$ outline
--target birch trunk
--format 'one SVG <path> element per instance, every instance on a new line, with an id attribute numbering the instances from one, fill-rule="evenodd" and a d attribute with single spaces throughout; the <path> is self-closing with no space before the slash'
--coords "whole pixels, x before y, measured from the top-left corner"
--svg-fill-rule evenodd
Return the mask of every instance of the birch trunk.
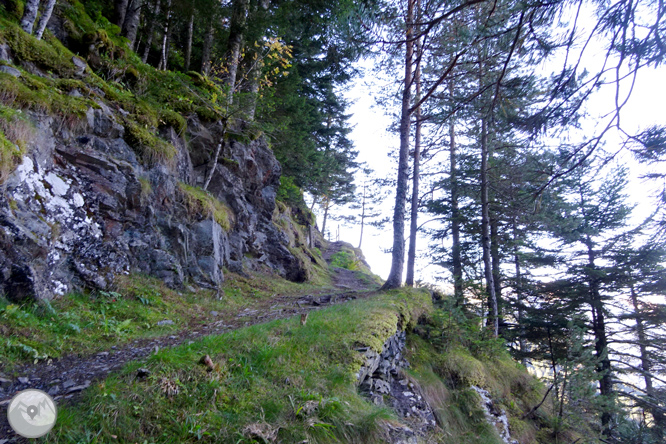
<path id="1" fill-rule="evenodd" d="M 28 0 L 24 7 L 24 13 L 21 22 L 20 26 L 26 33 L 31 34 L 33 29 L 34 23 L 38 13 L 39 6 L 40 0 Z"/>
<path id="2" fill-rule="evenodd" d="M 43 34 L 50 19 L 55 5 L 57 0 L 48 0 L 45 8 L 39 21 L 37 29 L 34 35 L 39 40 L 41 39 Z"/>

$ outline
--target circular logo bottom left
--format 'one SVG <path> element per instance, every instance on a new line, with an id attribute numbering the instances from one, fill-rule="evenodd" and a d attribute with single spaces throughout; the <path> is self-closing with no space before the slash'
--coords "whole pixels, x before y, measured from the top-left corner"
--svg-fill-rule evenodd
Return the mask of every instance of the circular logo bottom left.
<path id="1" fill-rule="evenodd" d="M 34 389 L 27 389 L 16 394 L 8 406 L 8 421 L 13 430 L 18 434 L 26 438 L 35 438 L 43 436 L 50 431 L 56 422 L 57 414 L 57 410 L 53 399 L 46 393 L 40 390 Z"/>

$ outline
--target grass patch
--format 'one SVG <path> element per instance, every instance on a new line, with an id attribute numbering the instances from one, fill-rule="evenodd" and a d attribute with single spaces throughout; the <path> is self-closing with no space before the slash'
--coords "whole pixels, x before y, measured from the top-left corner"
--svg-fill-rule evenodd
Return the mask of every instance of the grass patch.
<path id="1" fill-rule="evenodd" d="M 257 275 L 249 278 L 228 274 L 221 290 L 223 295 L 221 299 L 216 298 L 214 292 L 208 290 L 188 291 L 177 291 L 169 288 L 158 279 L 140 275 L 123 276 L 118 278 L 114 291 L 70 294 L 50 302 L 14 304 L 0 298 L 0 361 L 7 367 L 35 360 L 41 360 L 69 353 L 87 354 L 108 349 L 113 345 L 119 345 L 140 338 L 154 337 L 210 322 L 210 311 L 216 311 L 222 316 L 234 316 L 242 307 L 280 295 L 289 294 L 301 295 L 312 292 L 316 287 L 311 284 L 300 285 L 272 276 Z M 156 323 L 165 319 L 174 320 L 174 325 L 157 326 Z"/>
<path id="2" fill-rule="evenodd" d="M 359 268 L 359 261 L 354 254 L 347 251 L 339 251 L 331 256 L 330 266 L 342 268 L 354 271 Z"/>
<path id="3" fill-rule="evenodd" d="M 0 183 L 4 182 L 7 177 L 20 162 L 23 156 L 27 151 L 28 142 L 33 138 L 33 127 L 21 112 L 7 107 L 0 104 Z"/>
<path id="4" fill-rule="evenodd" d="M 234 218 L 233 212 L 228 206 L 217 199 L 209 193 L 200 188 L 191 186 L 184 183 L 180 182 L 179 187 L 184 203 L 187 208 L 190 215 L 199 219 L 207 218 L 212 216 L 214 219 L 225 231 L 229 232 L 233 226 Z"/>
<path id="5" fill-rule="evenodd" d="M 129 364 L 120 374 L 95 385 L 76 406 L 62 406 L 55 429 L 47 437 L 47 442 L 88 442 L 93 435 L 102 443 L 117 438 L 118 442 L 230 442 L 239 443 L 262 442 L 261 436 L 275 436 L 279 442 L 327 442 L 362 443 L 383 442 L 378 423 L 391 417 L 388 411 L 373 405 L 357 393 L 354 374 L 361 366 L 360 354 L 354 350 L 361 343 L 380 351 L 383 343 L 401 325 L 413 325 L 417 318 L 432 307 L 427 292 L 411 291 L 394 291 L 368 299 L 331 307 L 310 314 L 307 325 L 302 327 L 296 318 L 257 325 L 219 336 L 204 338 L 189 345 L 161 351 L 144 364 L 153 372 L 146 380 L 138 380 L 134 377 L 138 364 Z M 212 372 L 198 363 L 203 355 L 210 355 L 213 363 Z"/>

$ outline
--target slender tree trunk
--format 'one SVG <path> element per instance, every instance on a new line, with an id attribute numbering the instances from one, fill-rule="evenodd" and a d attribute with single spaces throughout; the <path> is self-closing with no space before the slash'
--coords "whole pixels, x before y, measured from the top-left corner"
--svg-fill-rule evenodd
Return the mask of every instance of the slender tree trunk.
<path id="1" fill-rule="evenodd" d="M 167 70 L 168 64 L 168 50 L 170 38 L 171 30 L 171 21 L 172 17 L 171 4 L 171 0 L 167 0 L 166 9 L 166 19 L 164 27 L 163 34 L 161 49 L 161 56 L 159 64 L 157 69 Z"/>
<path id="2" fill-rule="evenodd" d="M 410 224 L 410 239 L 407 260 L 407 267 L 405 284 L 410 287 L 414 287 L 414 273 L 416 250 L 416 243 L 418 224 L 417 225 L 419 199 L 418 195 L 419 191 L 420 161 L 421 123 L 421 109 L 419 106 L 415 111 L 415 135 L 414 150 L 413 173 Z M 417 66 L 414 79 L 416 88 L 416 102 L 420 100 L 421 89 L 420 78 L 420 67 Z M 417 55 L 421 50 L 417 41 L 416 46 Z"/>
<path id="3" fill-rule="evenodd" d="M 500 259 L 498 231 L 499 229 L 497 220 L 493 213 L 491 213 L 490 221 L 491 243 L 491 249 L 490 247 L 491 256 L 493 279 L 493 284 L 495 288 L 495 296 L 497 300 L 498 310 L 498 324 L 502 317 L 501 300 L 502 302 L 501 293 Z"/>
<path id="4" fill-rule="evenodd" d="M 134 50 L 138 30 L 140 22 L 140 18 L 142 5 L 142 0 L 130 0 L 125 17 L 122 34 L 129 40 L 129 48 Z"/>
<path id="5" fill-rule="evenodd" d="M 603 302 L 601 299 L 599 285 L 599 279 L 596 275 L 596 254 L 594 250 L 594 245 L 589 235 L 585 242 L 587 248 L 588 258 L 588 283 L 590 302 L 593 320 L 592 319 L 593 332 L 595 339 L 595 352 L 598 362 L 596 371 L 600 374 L 599 386 L 601 396 L 606 398 L 610 402 L 613 395 L 613 388 L 610 359 L 608 355 L 608 342 L 605 324 L 605 316 Z M 606 405 L 602 411 L 601 419 L 602 425 L 602 433 L 606 436 L 611 436 L 611 431 L 612 413 Z"/>
<path id="6" fill-rule="evenodd" d="M 125 21 L 125 18 L 128 7 L 129 0 L 114 0 L 114 23 L 122 29 Z"/>
<path id="7" fill-rule="evenodd" d="M 207 76 L 209 75 L 210 71 L 212 47 L 214 38 L 214 20 L 210 20 L 204 39 L 203 49 L 202 50 L 202 56 L 201 73 Z"/>
<path id="8" fill-rule="evenodd" d="M 396 201 L 393 218 L 393 227 L 394 231 L 392 253 L 392 263 L 389 276 L 381 289 L 389 289 L 401 287 L 404 262 L 404 232 L 405 212 L 409 165 L 408 159 L 409 151 L 410 124 L 411 118 L 409 110 L 411 101 L 413 49 L 414 6 L 415 0 L 407 0 L 406 35 L 405 69 L 400 126 L 400 140 L 398 174 L 396 192 Z"/>
<path id="9" fill-rule="evenodd" d="M 488 325 L 492 325 L 494 336 L 497 337 L 499 333 L 499 325 L 498 310 L 491 259 L 491 240 L 490 231 L 489 208 L 488 160 L 489 154 L 487 139 L 487 119 L 484 115 L 481 120 L 481 135 L 480 139 L 481 151 L 481 169 L 480 173 L 481 177 L 482 229 L 482 246 L 484 267 L 490 314 L 488 321 Z"/>
<path id="10" fill-rule="evenodd" d="M 194 6 L 192 3 L 192 11 L 189 19 L 187 33 L 187 39 L 185 57 L 185 62 L 184 69 L 186 72 L 189 71 L 191 60 L 191 54 L 193 37 L 194 15 Z"/>
<path id="11" fill-rule="evenodd" d="M 147 39 L 142 57 L 142 62 L 147 63 L 148 58 L 152 43 L 155 31 L 155 27 L 160 11 L 160 0 L 156 0 L 153 9 L 153 14 L 148 28 Z"/>
<path id="12" fill-rule="evenodd" d="M 249 69 L 249 86 L 248 91 L 250 94 L 246 109 L 246 115 L 249 121 L 253 121 L 255 116 L 260 83 L 263 67 L 263 61 L 259 58 L 259 54 L 255 54 L 257 58 Z"/>
<path id="13" fill-rule="evenodd" d="M 524 311 L 523 306 L 524 300 L 522 282 L 522 276 L 518 242 L 518 235 L 516 223 L 514 219 L 513 226 L 514 257 L 515 277 L 515 288 L 518 310 L 517 320 L 519 327 L 519 349 L 521 357 L 521 362 L 523 365 L 527 365 L 527 359 L 525 358 L 526 350 L 525 330 L 523 322 L 524 316 Z"/>
<path id="14" fill-rule="evenodd" d="M 238 69 L 240 61 L 249 7 L 249 0 L 233 0 L 233 6 L 230 26 L 229 45 L 227 61 L 228 71 L 227 85 L 230 87 L 229 103 L 233 103 L 233 94 L 235 91 Z"/>
<path id="15" fill-rule="evenodd" d="M 324 206 L 324 214 L 322 226 L 322 234 L 325 235 L 325 231 L 327 219 L 330 203 L 328 196 L 324 196 L 322 202 Z M 329 238 L 330 240 L 330 235 Z"/>
<path id="16" fill-rule="evenodd" d="M 38 40 L 42 38 L 42 36 L 51 17 L 54 7 L 56 3 L 56 0 L 48 0 L 48 1 L 42 14 L 39 21 L 38 26 L 35 32 L 35 36 Z"/>
<path id="17" fill-rule="evenodd" d="M 452 241 L 452 260 L 453 272 L 454 294 L 455 301 L 457 306 L 462 306 L 464 303 L 462 276 L 462 264 L 460 240 L 460 222 L 458 198 L 457 157 L 457 153 L 455 131 L 455 125 L 453 115 L 449 119 L 450 153 L 450 169 L 451 191 L 451 219 Z M 453 97 L 453 82 L 449 82 L 449 89 L 450 96 Z"/>
<path id="18" fill-rule="evenodd" d="M 365 214 L 366 200 L 367 184 L 367 180 L 368 179 L 364 180 L 363 189 L 362 201 L 361 210 L 360 238 L 359 239 L 358 249 L 361 249 L 362 241 L 363 239 L 364 227 Z"/>
<path id="19" fill-rule="evenodd" d="M 21 22 L 20 26 L 26 33 L 31 34 L 33 29 L 34 23 L 38 13 L 39 6 L 40 0 L 27 0 L 27 1 L 24 7 L 24 13 Z"/>
<path id="20" fill-rule="evenodd" d="M 636 318 L 636 333 L 638 338 L 641 361 L 642 374 L 646 388 L 645 393 L 653 399 L 657 399 L 653 384 L 652 373 L 652 364 L 647 347 L 649 343 L 645 329 L 642 310 L 639 304 L 634 284 L 632 283 L 630 288 L 631 292 L 631 298 L 634 311 Z M 654 419 L 656 428 L 662 437 L 666 430 L 666 416 L 661 410 L 655 409 L 649 409 Z"/>

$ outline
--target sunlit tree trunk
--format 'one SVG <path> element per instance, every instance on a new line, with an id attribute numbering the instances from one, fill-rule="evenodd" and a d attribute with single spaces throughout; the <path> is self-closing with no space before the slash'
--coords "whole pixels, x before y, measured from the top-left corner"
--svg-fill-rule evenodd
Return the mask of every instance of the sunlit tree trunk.
<path id="1" fill-rule="evenodd" d="M 405 22 L 406 28 L 406 40 L 404 86 L 402 97 L 400 128 L 400 140 L 398 174 L 396 192 L 396 201 L 393 218 L 393 231 L 392 264 L 388 278 L 381 289 L 389 289 L 401 287 L 404 262 L 404 231 L 405 213 L 409 166 L 408 162 L 409 148 L 410 125 L 411 117 L 410 113 L 411 91 L 413 80 L 412 70 L 413 56 L 413 46 L 414 8 L 415 0 L 407 0 L 407 14 Z"/>
<path id="2" fill-rule="evenodd" d="M 171 31 L 171 21 L 172 17 L 171 4 L 171 0 L 167 0 L 166 11 L 166 19 L 164 27 L 163 34 L 161 49 L 161 56 L 159 64 L 158 69 L 166 70 L 168 65 L 168 53 L 169 43 Z"/>
<path id="3" fill-rule="evenodd" d="M 55 5 L 57 0 L 48 0 L 48 1 L 41 16 L 36 30 L 34 35 L 37 39 L 41 39 L 43 34 L 50 19 Z"/>
<path id="4" fill-rule="evenodd" d="M 227 63 L 228 72 L 227 83 L 230 89 L 229 99 L 229 103 L 232 103 L 236 84 L 238 69 L 240 62 L 247 19 L 249 8 L 249 0 L 234 0 L 231 19 Z"/>

